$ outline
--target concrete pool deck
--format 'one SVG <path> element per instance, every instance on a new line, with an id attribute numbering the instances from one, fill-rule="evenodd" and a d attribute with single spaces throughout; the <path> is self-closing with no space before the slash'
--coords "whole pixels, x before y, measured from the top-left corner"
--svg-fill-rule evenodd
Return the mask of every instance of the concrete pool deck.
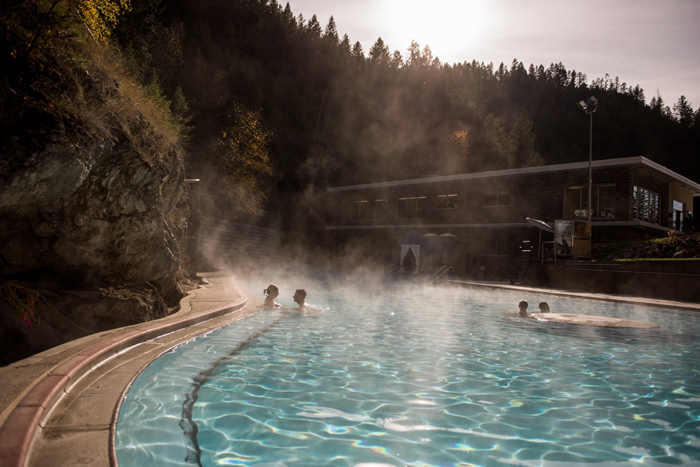
<path id="1" fill-rule="evenodd" d="M 183 300 L 180 311 L 166 318 L 97 334 L 71 342 L 0 369 L 0 466 L 116 465 L 113 444 L 117 413 L 125 390 L 142 369 L 161 354 L 176 346 L 261 310 L 262 302 L 243 285 L 236 283 L 232 273 L 200 274 L 208 280 L 208 285 L 194 291 Z M 448 285 L 506 290 L 520 293 L 550 295 L 606 301 L 700 312 L 700 304 L 608 295 L 561 291 L 492 283 L 460 281 L 444 281 Z"/>
<path id="2" fill-rule="evenodd" d="M 67 343 L 0 369 L 0 455 L 0 464 L 4 467 L 16 466 L 97 465 L 114 465 L 112 445 L 118 410 L 124 392 L 131 382 L 150 362 L 169 349 L 256 312 L 262 308 L 262 302 L 241 284 L 237 284 L 230 273 L 202 274 L 206 285 L 193 291 L 181 301 L 181 310 L 165 318 L 96 334 Z"/>

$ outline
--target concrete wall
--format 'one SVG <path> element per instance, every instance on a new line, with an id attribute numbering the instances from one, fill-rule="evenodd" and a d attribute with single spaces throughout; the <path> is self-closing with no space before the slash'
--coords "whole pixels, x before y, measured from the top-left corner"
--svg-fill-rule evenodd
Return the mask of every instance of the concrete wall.
<path id="1" fill-rule="evenodd" d="M 553 262 L 545 262 L 544 267 L 553 288 L 567 290 L 614 294 L 694 302 L 700 302 L 700 260 L 696 261 L 652 261 L 587 264 L 569 261 L 559 262 L 555 266 Z M 523 285 L 539 286 L 534 276 L 530 274 L 524 280 Z"/>
<path id="2" fill-rule="evenodd" d="M 234 222 L 229 220 L 202 216 L 199 221 L 195 242 L 197 254 L 197 259 L 202 267 L 226 267 L 243 263 L 266 261 L 279 256 L 281 250 L 279 230 L 266 228 Z"/>

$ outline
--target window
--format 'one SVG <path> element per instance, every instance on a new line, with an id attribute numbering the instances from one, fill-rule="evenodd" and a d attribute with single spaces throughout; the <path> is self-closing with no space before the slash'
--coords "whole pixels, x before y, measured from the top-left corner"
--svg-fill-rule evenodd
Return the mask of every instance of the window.
<path id="1" fill-rule="evenodd" d="M 399 198 L 397 204 L 397 219 L 425 218 L 426 214 L 427 196 L 419 197 Z"/>
<path id="2" fill-rule="evenodd" d="M 615 218 L 616 184 L 601 184 L 599 185 L 593 185 L 592 190 L 591 203 L 593 207 L 592 216 L 596 218 L 604 217 Z M 588 186 L 579 186 L 565 188 L 564 205 L 564 219 L 588 219 Z"/>
<path id="3" fill-rule="evenodd" d="M 598 185 L 597 194 L 594 186 L 594 199 L 592 203 L 594 206 L 593 217 L 615 217 L 616 184 L 606 184 L 604 185 Z"/>
<path id="4" fill-rule="evenodd" d="M 486 256 L 503 256 L 508 254 L 508 239 L 501 235 L 494 235 L 489 238 L 482 241 L 482 250 L 481 255 Z"/>
<path id="5" fill-rule="evenodd" d="M 375 200 L 366 200 L 356 201 L 352 203 L 351 220 L 382 219 L 386 218 L 386 207 L 388 204 L 388 199 L 377 199 Z"/>
<path id="6" fill-rule="evenodd" d="M 510 206 L 510 194 L 503 192 L 501 193 L 493 193 L 484 195 L 484 207 L 503 206 Z"/>
<path id="7" fill-rule="evenodd" d="M 656 224 L 659 222 L 659 207 L 660 195 L 644 188 L 636 186 L 633 186 L 632 213 L 632 218 Z"/>
<path id="8" fill-rule="evenodd" d="M 374 202 L 374 207 L 370 211 L 370 219 L 385 219 L 387 216 L 388 199 L 375 199 Z"/>
<path id="9" fill-rule="evenodd" d="M 437 206 L 436 204 L 437 209 L 452 209 L 457 208 L 457 202 L 458 194 L 451 194 L 447 195 L 439 195 L 437 198 Z"/>

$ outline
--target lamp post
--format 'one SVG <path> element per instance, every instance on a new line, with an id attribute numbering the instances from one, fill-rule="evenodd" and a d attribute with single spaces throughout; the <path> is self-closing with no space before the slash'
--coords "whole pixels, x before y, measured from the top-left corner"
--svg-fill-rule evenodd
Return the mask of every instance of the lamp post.
<path id="1" fill-rule="evenodd" d="M 589 148 L 589 175 L 588 198 L 588 220 L 590 232 L 589 233 L 589 257 L 592 257 L 592 228 L 591 224 L 592 216 L 592 156 L 593 114 L 597 109 L 598 101 L 596 97 L 592 96 L 584 101 L 578 101 L 577 106 L 585 112 L 585 113 L 590 115 L 590 125 Z"/>

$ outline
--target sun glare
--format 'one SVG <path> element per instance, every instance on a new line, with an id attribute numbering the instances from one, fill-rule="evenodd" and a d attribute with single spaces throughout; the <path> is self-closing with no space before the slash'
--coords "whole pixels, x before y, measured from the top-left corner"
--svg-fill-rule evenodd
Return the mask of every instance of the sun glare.
<path id="1" fill-rule="evenodd" d="M 430 1 L 406 0 L 386 0 L 386 9 L 383 13 L 387 35 L 383 38 L 392 50 L 400 50 L 403 54 L 413 40 L 420 44 L 421 50 L 428 44 L 434 56 L 438 56 L 444 62 L 466 61 L 469 50 L 485 39 L 490 27 L 491 19 L 489 2 L 485 0 L 434 0 Z"/>

